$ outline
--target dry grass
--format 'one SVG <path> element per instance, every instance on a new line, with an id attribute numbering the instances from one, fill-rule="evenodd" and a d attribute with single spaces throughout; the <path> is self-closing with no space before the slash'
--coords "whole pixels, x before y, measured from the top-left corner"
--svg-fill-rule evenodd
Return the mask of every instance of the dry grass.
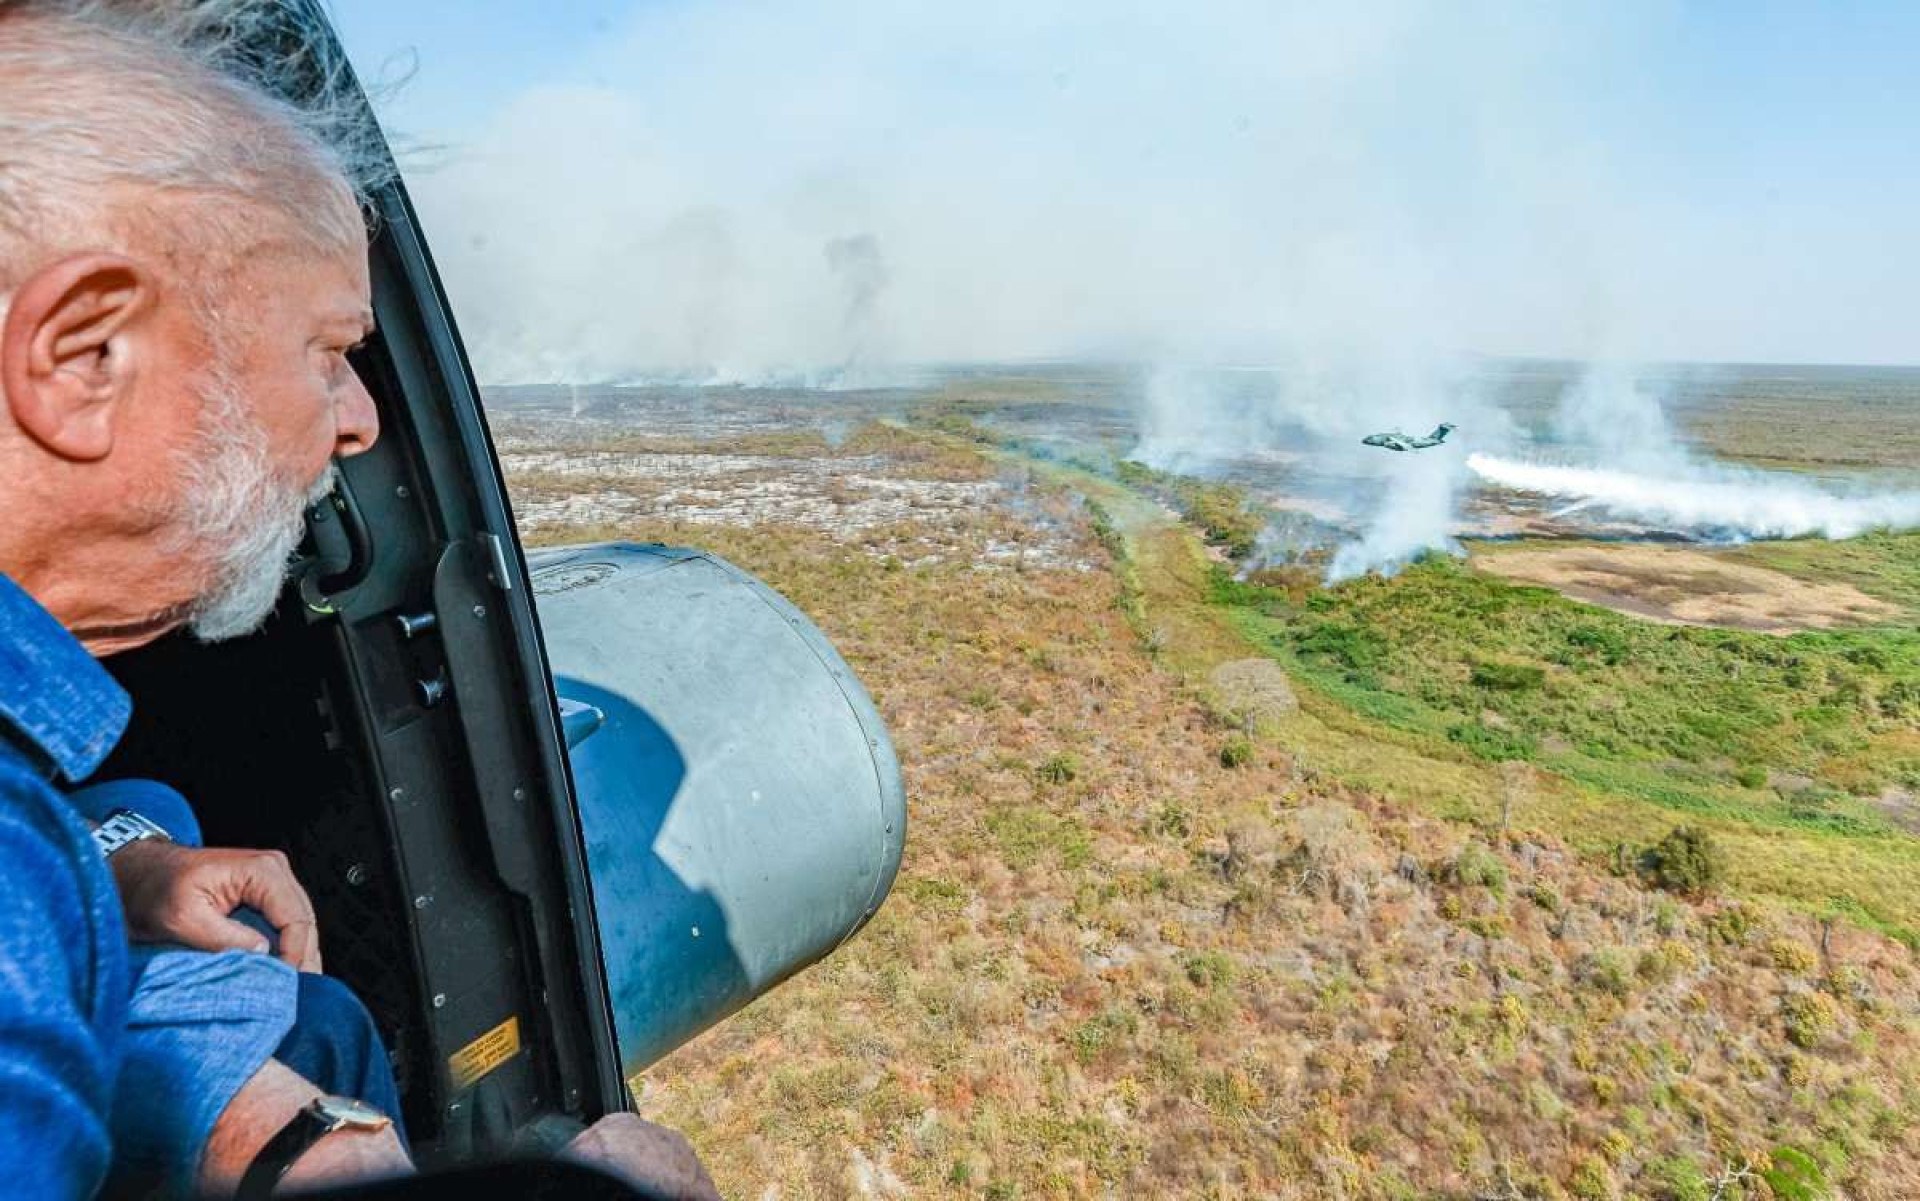
<path id="1" fill-rule="evenodd" d="M 805 526 L 684 526 L 649 518 L 541 535 L 698 542 L 757 572 L 815 616 L 859 672 L 888 719 L 906 769 L 913 822 L 900 883 L 876 921 L 852 944 L 651 1070 L 640 1084 L 644 1110 L 689 1132 L 730 1197 L 1692 1197 L 1697 1179 L 1796 1147 L 1861 1199 L 1920 1196 L 1919 986 L 1906 948 L 1864 932 L 1727 901 L 1676 901 L 1611 875 L 1544 834 L 1492 834 L 1419 814 L 1329 778 L 1256 735 L 1243 762 L 1221 751 L 1243 734 L 1168 668 L 1247 657 L 1218 626 L 1139 630 L 1115 572 L 1040 567 L 982 572 L 980 555 L 1035 512 L 1051 513 L 1074 558 L 1103 565 L 1108 555 L 1062 495 L 1030 485 L 935 532 L 906 521 L 889 538 L 936 537 L 946 552 L 919 560 L 871 552 L 866 535 Z M 1144 549 L 1179 568 L 1149 575 L 1152 607 L 1196 604 L 1206 565 L 1173 539 Z M 951 445 L 929 443 L 925 462 L 953 464 Z M 1452 783 L 1466 792 L 1493 786 L 1471 772 Z M 1498 808 L 1492 795 L 1463 798 L 1472 812 Z"/>
<path id="2" fill-rule="evenodd" d="M 1501 577 L 1550 587 L 1571 598 L 1657 621 L 1785 634 L 1805 629 L 1828 629 L 1888 622 L 1901 617 L 1901 609 L 1839 581 L 1814 582 L 1695 548 L 1624 544 L 1515 549 L 1499 546 L 1474 556 L 1474 566 Z"/>

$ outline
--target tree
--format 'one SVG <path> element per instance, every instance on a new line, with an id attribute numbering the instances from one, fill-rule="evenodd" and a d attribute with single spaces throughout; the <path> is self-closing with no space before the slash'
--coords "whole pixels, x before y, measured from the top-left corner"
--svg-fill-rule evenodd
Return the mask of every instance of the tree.
<path id="1" fill-rule="evenodd" d="M 1716 885 L 1724 874 L 1724 860 L 1719 847 L 1705 829 L 1691 826 L 1678 826 L 1642 854 L 1640 866 L 1643 874 L 1656 887 L 1676 893 L 1695 895 L 1708 891 Z"/>

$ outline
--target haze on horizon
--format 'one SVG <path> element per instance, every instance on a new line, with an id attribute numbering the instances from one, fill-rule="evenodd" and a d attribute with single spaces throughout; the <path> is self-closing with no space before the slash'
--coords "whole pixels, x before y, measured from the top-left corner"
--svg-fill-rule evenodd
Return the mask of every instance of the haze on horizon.
<path id="1" fill-rule="evenodd" d="M 1890 4 L 1827 12 L 1791 7 L 1642 3 L 1572 7 L 1379 2 L 1340 12 L 1246 2 L 1175 6 L 996 2 L 945 7 L 860 0 L 724 5 L 603 0 L 561 7 L 333 0 L 337 20 L 364 76 L 413 75 L 380 104 L 390 131 L 418 147 L 402 163 L 481 377 L 491 382 L 683 377 L 750 380 L 789 372 L 860 372 L 913 362 L 1105 357 L 1137 361 L 1315 362 L 1359 356 L 1413 364 L 1465 353 L 1615 360 L 1920 363 L 1920 85 L 1904 50 L 1920 41 L 1920 9 Z"/>

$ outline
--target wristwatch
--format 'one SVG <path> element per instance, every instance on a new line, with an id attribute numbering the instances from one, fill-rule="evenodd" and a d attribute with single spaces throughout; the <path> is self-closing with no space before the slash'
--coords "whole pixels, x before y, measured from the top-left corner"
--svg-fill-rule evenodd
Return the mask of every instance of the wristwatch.
<path id="1" fill-rule="evenodd" d="M 321 1139 L 343 1129 L 373 1132 L 389 1128 L 392 1123 L 390 1118 L 364 1102 L 346 1097 L 323 1095 L 316 1098 L 298 1112 L 256 1155 L 242 1178 L 234 1201 L 264 1201 L 299 1158 Z"/>
<path id="2" fill-rule="evenodd" d="M 123 808 L 112 811 L 105 820 L 90 832 L 103 857 L 109 857 L 133 843 L 152 838 L 173 841 L 165 829 L 135 811 Z"/>

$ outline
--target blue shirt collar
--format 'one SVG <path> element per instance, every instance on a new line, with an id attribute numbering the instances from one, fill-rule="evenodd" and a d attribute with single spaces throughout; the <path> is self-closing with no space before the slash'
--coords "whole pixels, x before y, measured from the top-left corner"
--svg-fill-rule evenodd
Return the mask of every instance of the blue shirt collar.
<path id="1" fill-rule="evenodd" d="M 125 691 L 63 626 L 4 574 L 0 574 L 0 732 L 15 736 L 69 782 L 78 782 L 92 773 L 106 757 L 123 732 L 131 713 L 131 701 Z"/>

